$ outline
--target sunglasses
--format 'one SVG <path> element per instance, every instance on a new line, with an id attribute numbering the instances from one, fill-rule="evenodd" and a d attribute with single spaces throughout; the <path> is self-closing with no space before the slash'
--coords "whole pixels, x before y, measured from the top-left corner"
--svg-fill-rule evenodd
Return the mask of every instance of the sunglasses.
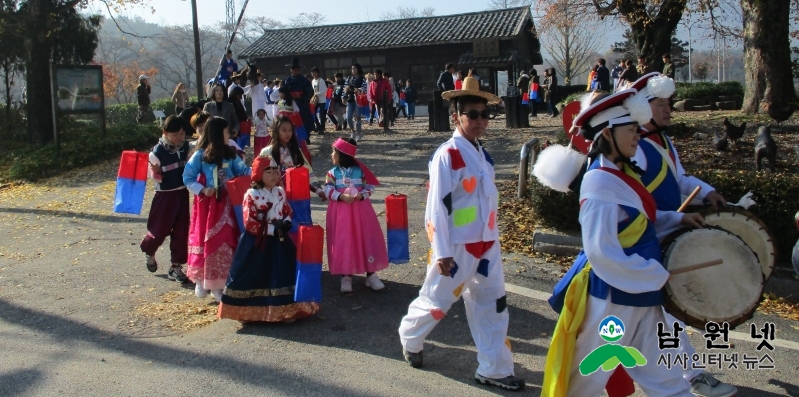
<path id="1" fill-rule="evenodd" d="M 460 112 L 460 114 L 465 115 L 471 120 L 477 120 L 478 118 L 479 117 L 483 119 L 489 119 L 490 112 L 487 110 L 479 111 L 479 112 L 475 110 L 471 110 L 468 112 Z"/>

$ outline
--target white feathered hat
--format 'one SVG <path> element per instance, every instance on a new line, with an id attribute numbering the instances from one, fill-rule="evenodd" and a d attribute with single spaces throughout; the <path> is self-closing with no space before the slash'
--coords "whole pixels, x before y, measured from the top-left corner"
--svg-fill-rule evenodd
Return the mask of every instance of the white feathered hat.
<path id="1" fill-rule="evenodd" d="M 638 95 L 643 97 L 650 101 L 659 98 L 670 98 L 674 93 L 676 89 L 674 80 L 657 72 L 652 72 L 641 77 L 631 84 L 630 88 L 636 89 L 638 91 Z"/>
<path id="2" fill-rule="evenodd" d="M 594 142 L 604 128 L 613 128 L 636 123 L 642 116 L 637 113 L 634 118 L 625 106 L 628 100 L 636 95 L 637 91 L 633 89 L 628 89 L 602 98 L 591 104 L 595 97 L 585 98 L 580 102 L 585 106 L 574 119 L 573 128 L 577 128 L 581 137 Z M 570 146 L 554 145 L 546 148 L 539 156 L 533 169 L 533 175 L 544 185 L 561 192 L 570 192 L 569 187 L 579 173 L 582 167 L 586 166 L 587 157 Z M 649 112 L 648 121 L 651 116 L 651 110 L 647 104 L 646 108 Z"/>

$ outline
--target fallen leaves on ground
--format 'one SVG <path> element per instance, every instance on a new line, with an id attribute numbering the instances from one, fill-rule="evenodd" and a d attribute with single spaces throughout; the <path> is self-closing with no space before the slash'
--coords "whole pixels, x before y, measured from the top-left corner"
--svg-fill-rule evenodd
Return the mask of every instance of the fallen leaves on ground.
<path id="1" fill-rule="evenodd" d="M 799 321 L 799 303 L 783 297 L 777 297 L 774 293 L 764 294 L 763 299 L 759 305 L 758 310 L 766 314 L 774 314 L 784 319 Z"/>
<path id="2" fill-rule="evenodd" d="M 564 273 L 574 261 L 574 256 L 555 256 L 535 251 L 532 242 L 533 236 L 537 223 L 537 217 L 528 199 L 517 199 L 517 181 L 513 180 L 497 181 L 497 186 L 499 190 L 500 201 L 498 211 L 501 247 L 503 251 L 512 252 L 534 258 L 539 258 L 549 263 L 554 263 L 562 267 Z"/>
<path id="3" fill-rule="evenodd" d="M 159 302 L 147 302 L 140 305 L 134 309 L 133 314 L 137 316 L 141 316 L 156 319 L 163 323 L 167 327 L 174 330 L 181 330 L 185 331 L 203 327 L 217 321 L 217 316 L 218 305 L 214 304 L 209 304 L 209 300 L 196 298 L 191 290 L 181 290 L 179 291 L 171 291 L 161 296 Z"/>

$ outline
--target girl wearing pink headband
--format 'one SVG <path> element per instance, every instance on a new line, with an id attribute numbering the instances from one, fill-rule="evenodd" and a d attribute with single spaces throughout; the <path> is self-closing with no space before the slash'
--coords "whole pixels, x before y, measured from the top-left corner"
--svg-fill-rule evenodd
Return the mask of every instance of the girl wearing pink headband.
<path id="1" fill-rule="evenodd" d="M 375 272 L 388 267 L 388 257 L 384 236 L 375 212 L 369 199 L 374 190 L 374 186 L 379 184 L 378 180 L 364 164 L 355 158 L 357 149 L 355 139 L 339 139 L 332 145 L 333 150 L 331 155 L 334 167 L 326 174 L 325 193 L 329 200 L 326 218 L 327 252 L 330 275 L 342 275 L 341 292 L 352 292 L 352 275 L 366 273 L 366 286 L 376 291 L 385 287 Z"/>

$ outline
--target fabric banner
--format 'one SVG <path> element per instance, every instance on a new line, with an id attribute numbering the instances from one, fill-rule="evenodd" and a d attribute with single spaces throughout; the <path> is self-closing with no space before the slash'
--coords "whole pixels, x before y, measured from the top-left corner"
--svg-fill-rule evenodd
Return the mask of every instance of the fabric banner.
<path id="1" fill-rule="evenodd" d="M 387 247 L 389 262 L 395 264 L 402 264 L 410 262 L 408 222 L 408 217 L 407 196 L 400 194 L 391 194 L 385 198 L 386 209 L 387 231 Z"/>
<path id="2" fill-rule="evenodd" d="M 113 211 L 116 213 L 123 213 L 139 215 L 142 210 L 146 187 L 146 182 L 149 166 L 149 154 L 147 153 L 132 151 L 123 151 L 118 171 L 116 188 Z"/>
<path id="3" fill-rule="evenodd" d="M 244 233 L 244 225 L 242 204 L 245 196 L 248 190 L 251 186 L 251 177 L 248 175 L 243 175 L 224 182 L 229 195 L 234 212 L 235 212 L 240 233 Z"/>
<path id="4" fill-rule="evenodd" d="M 321 302 L 322 298 L 322 288 L 321 283 L 322 263 L 324 239 L 324 231 L 320 225 L 314 225 L 310 226 L 300 226 L 297 241 L 297 279 L 294 298 L 295 302 Z"/>

